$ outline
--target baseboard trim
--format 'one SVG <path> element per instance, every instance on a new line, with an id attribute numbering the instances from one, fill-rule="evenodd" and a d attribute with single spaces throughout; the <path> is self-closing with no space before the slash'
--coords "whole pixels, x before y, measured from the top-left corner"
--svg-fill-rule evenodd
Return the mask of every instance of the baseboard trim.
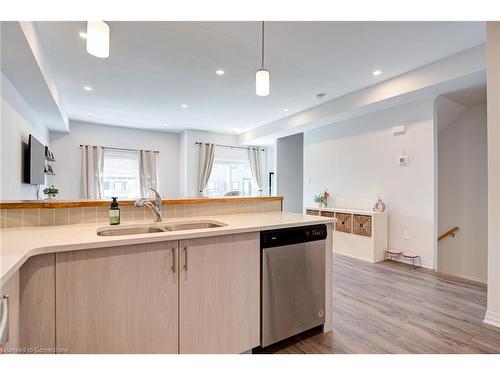
<path id="1" fill-rule="evenodd" d="M 483 321 L 486 325 L 487 324 L 500 328 L 500 313 L 498 313 L 491 311 L 486 311 L 485 317 Z"/>

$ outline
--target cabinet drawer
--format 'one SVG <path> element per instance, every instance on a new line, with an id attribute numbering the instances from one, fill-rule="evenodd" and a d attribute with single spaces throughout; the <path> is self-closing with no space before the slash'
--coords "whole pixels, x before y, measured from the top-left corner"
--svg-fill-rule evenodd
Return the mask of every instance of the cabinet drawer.
<path id="1" fill-rule="evenodd" d="M 353 214 L 353 233 L 357 235 L 368 236 L 366 237 L 371 237 L 372 233 L 372 220 L 371 216 L 367 215 L 359 215 L 355 214 L 354 216 Z"/>
<path id="2" fill-rule="evenodd" d="M 337 212 L 336 214 L 337 222 L 335 226 L 336 230 L 337 231 L 347 233 L 352 233 L 352 215 L 349 213 L 345 213 Z"/>
<path id="3" fill-rule="evenodd" d="M 335 213 L 331 211 L 321 211 L 321 216 L 328 217 L 332 217 L 332 219 L 335 215 Z"/>
<path id="4" fill-rule="evenodd" d="M 307 209 L 306 212 L 306 214 L 311 215 L 319 216 L 319 210 L 317 210 Z"/>

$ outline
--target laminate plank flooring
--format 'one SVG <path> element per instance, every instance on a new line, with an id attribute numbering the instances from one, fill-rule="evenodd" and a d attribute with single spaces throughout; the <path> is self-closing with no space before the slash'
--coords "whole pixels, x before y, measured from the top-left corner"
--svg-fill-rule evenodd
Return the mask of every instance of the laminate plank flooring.
<path id="1" fill-rule="evenodd" d="M 333 260 L 333 331 L 325 334 L 318 329 L 314 329 L 266 348 L 254 351 L 258 353 L 324 354 L 371 353 L 477 353 L 500 353 L 500 329 L 487 325 L 482 322 L 486 308 L 486 285 L 438 273 L 423 268 L 414 270 L 407 265 L 395 262 L 383 262 L 374 264 L 335 254 Z"/>

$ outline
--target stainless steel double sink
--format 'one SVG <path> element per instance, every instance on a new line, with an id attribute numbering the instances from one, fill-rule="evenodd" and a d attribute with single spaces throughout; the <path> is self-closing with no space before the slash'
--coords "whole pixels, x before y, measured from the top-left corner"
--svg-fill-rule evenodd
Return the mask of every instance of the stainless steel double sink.
<path id="1" fill-rule="evenodd" d="M 216 228 L 228 225 L 227 224 L 211 220 L 200 220 L 196 221 L 170 222 L 150 224 L 130 225 L 114 227 L 108 227 L 97 229 L 97 235 L 102 236 L 115 236 L 128 235 L 145 234 L 167 232 L 188 230 L 203 229 Z"/>

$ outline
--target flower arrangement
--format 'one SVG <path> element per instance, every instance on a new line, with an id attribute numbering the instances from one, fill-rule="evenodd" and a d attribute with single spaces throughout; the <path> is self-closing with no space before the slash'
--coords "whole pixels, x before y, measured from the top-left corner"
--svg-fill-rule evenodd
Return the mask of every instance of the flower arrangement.
<path id="1" fill-rule="evenodd" d="M 320 207 L 322 206 L 327 207 L 328 199 L 330 196 L 330 194 L 325 190 L 319 194 L 314 196 L 314 202 L 318 204 L 319 208 Z"/>
<path id="2" fill-rule="evenodd" d="M 47 195 L 48 198 L 51 199 L 55 198 L 55 197 L 58 193 L 59 192 L 57 188 L 54 187 L 54 185 L 50 185 L 50 186 L 45 188 L 43 191 L 44 194 Z"/>

